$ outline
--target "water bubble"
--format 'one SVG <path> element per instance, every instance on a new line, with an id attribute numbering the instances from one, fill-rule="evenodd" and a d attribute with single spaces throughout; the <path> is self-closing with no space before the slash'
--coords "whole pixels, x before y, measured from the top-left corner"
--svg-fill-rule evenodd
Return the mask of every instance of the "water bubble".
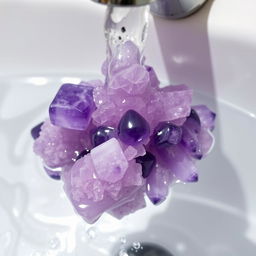
<path id="1" fill-rule="evenodd" d="M 141 246 L 140 242 L 133 242 L 133 247 L 135 250 L 139 250 Z"/>
<path id="2" fill-rule="evenodd" d="M 49 248 L 54 250 L 58 248 L 60 245 L 60 240 L 56 237 L 52 239 L 49 241 Z"/>
<path id="3" fill-rule="evenodd" d="M 120 240 L 121 244 L 125 244 L 126 242 L 126 238 L 125 237 L 121 237 Z"/>
<path id="4" fill-rule="evenodd" d="M 92 227 L 87 230 L 87 234 L 90 239 L 95 239 L 97 235 L 97 231 L 96 228 Z"/>

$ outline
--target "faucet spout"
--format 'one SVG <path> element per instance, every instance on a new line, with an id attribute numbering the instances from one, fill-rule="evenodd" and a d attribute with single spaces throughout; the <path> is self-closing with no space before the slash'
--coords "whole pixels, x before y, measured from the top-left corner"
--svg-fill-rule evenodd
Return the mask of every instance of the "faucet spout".
<path id="1" fill-rule="evenodd" d="M 128 7 L 133 6 L 133 7 L 146 5 L 150 4 L 151 6 L 151 12 L 156 15 L 159 16 L 166 18 L 173 19 L 178 19 L 187 17 L 199 10 L 207 1 L 208 0 L 92 0 L 92 1 L 103 4 L 107 4 L 112 6 L 123 7 Z"/>
<path id="2" fill-rule="evenodd" d="M 94 0 L 92 1 L 104 4 L 108 4 L 116 6 L 140 6 L 149 4 L 154 0 Z"/>

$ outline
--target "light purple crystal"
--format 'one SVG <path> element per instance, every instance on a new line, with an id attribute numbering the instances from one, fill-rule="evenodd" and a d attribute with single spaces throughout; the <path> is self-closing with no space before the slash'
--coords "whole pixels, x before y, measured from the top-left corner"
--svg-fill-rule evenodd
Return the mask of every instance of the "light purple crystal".
<path id="1" fill-rule="evenodd" d="M 135 159 L 133 159 L 133 160 L 129 162 L 129 166 L 124 176 L 122 184 L 126 187 L 133 186 L 140 186 L 144 185 L 145 181 L 142 176 L 142 168 L 140 164 L 136 163 Z"/>
<path id="2" fill-rule="evenodd" d="M 214 127 L 215 120 L 216 116 L 216 114 L 210 110 L 207 106 L 203 105 L 195 105 L 197 106 L 193 106 L 194 111 L 195 110 L 199 117 L 201 122 L 202 127 L 206 128 L 204 129 L 210 129 L 208 130 L 213 131 Z"/>
<path id="3" fill-rule="evenodd" d="M 118 219 L 122 219 L 123 217 L 133 213 L 140 209 L 146 207 L 146 203 L 144 197 L 144 188 L 138 190 L 131 199 L 133 199 L 109 211 L 109 213 L 113 216 Z"/>
<path id="4" fill-rule="evenodd" d="M 128 167 L 128 162 L 118 141 L 114 138 L 111 139 L 96 147 L 91 150 L 91 155 L 97 177 L 101 180 L 109 182 L 116 182 L 121 179 L 122 179 Z"/>
<path id="5" fill-rule="evenodd" d="M 161 203 L 165 200 L 168 195 L 169 187 L 171 179 L 170 178 L 170 171 L 167 169 L 159 165 L 157 165 L 153 171 L 151 173 L 147 179 L 146 188 L 146 193 L 151 202 L 156 205 Z"/>
<path id="6" fill-rule="evenodd" d="M 200 133 L 198 137 L 198 139 L 201 145 L 201 150 L 203 157 L 204 157 L 210 153 L 214 145 L 215 140 L 213 135 L 209 130 L 203 129 Z"/>
<path id="7" fill-rule="evenodd" d="M 93 99 L 93 87 L 82 84 L 63 84 L 57 93 L 49 108 L 49 114 L 51 122 L 55 125 L 60 127 L 77 130 L 86 130 L 91 120 L 91 115 L 95 109 L 95 105 Z"/>
<path id="8" fill-rule="evenodd" d="M 126 149 L 125 148 L 124 154 L 127 160 L 129 161 L 135 158 L 138 152 L 139 151 L 135 150 L 137 149 L 129 145 Z"/>
<path id="9" fill-rule="evenodd" d="M 162 89 L 158 92 L 155 95 L 155 102 L 153 102 L 162 114 L 163 115 L 159 114 L 159 121 L 170 121 L 182 118 L 189 116 L 191 110 L 192 96 L 192 90 L 186 86 L 185 85 L 181 85 L 179 86 L 169 86 Z"/>
<path id="10" fill-rule="evenodd" d="M 85 132 L 72 130 L 59 127 L 51 124 L 50 120 L 46 120 L 41 128 L 40 136 L 35 140 L 34 145 L 34 152 L 41 157 L 47 166 L 55 168 L 56 167 L 60 167 L 65 165 L 73 161 L 76 157 L 78 152 L 79 152 L 85 148 L 90 145 L 89 135 Z"/>
<path id="11" fill-rule="evenodd" d="M 197 176 L 197 169 L 195 165 L 195 160 L 191 158 L 191 157 L 184 147 L 181 145 L 176 145 L 178 146 L 167 148 L 162 150 L 161 155 L 162 153 L 162 165 L 169 169 L 171 174 L 173 180 L 174 179 L 183 182 L 194 182 L 198 180 L 193 177 Z"/>
<path id="12" fill-rule="evenodd" d="M 154 71 L 153 67 L 149 66 L 146 66 L 146 70 L 148 71 L 149 75 L 150 82 L 150 86 L 155 88 L 159 88 L 159 85 L 160 83 L 157 76 L 155 71 Z"/>
<path id="13" fill-rule="evenodd" d="M 138 191 L 143 187 L 144 183 L 139 183 L 143 185 L 137 186 L 134 183 L 134 179 L 130 186 L 122 186 L 123 179 L 122 181 L 114 183 L 110 182 L 109 183 L 101 182 L 99 180 L 94 174 L 95 171 L 94 166 L 90 158 L 90 153 L 84 157 L 78 160 L 73 167 L 63 172 L 62 177 L 64 184 L 64 189 L 72 203 L 78 214 L 82 216 L 87 223 L 93 223 L 105 212 L 121 206 L 133 201 Z M 92 183 L 96 184 L 96 187 L 92 188 L 93 187 L 83 186 L 88 183 Z M 131 208 L 126 208 L 127 214 Z"/>
<path id="14" fill-rule="evenodd" d="M 146 68 L 138 64 L 133 64 L 133 65 L 125 69 L 120 72 L 110 80 L 109 86 L 110 88 L 115 90 L 117 89 L 121 89 L 131 95 L 138 95 L 143 94 L 148 86 L 150 81 L 149 74 L 146 69 Z"/>
<path id="15" fill-rule="evenodd" d="M 118 45 L 116 52 L 112 52 L 112 58 L 106 62 L 106 65 L 109 65 L 109 75 L 111 76 L 115 75 L 122 70 L 123 70 L 129 67 L 134 64 L 139 64 L 140 62 L 140 58 L 141 58 L 139 50 L 135 44 L 131 41 L 128 41 L 123 44 Z M 103 67 L 102 72 L 106 73 L 107 68 Z"/>

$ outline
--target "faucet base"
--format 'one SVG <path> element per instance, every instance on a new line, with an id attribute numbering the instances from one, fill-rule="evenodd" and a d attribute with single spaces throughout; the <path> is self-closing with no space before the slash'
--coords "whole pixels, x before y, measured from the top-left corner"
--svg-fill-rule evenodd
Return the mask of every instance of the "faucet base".
<path id="1" fill-rule="evenodd" d="M 151 5 L 151 11 L 154 15 L 170 19 L 179 19 L 187 17 L 191 15 L 200 9 L 207 1 L 208 0 L 155 0 Z"/>

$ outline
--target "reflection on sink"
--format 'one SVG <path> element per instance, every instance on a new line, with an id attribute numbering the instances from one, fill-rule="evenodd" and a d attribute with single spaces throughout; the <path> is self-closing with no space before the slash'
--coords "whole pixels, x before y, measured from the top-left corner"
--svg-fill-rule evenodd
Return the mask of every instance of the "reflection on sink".
<path id="1" fill-rule="evenodd" d="M 195 103 L 205 103 L 217 112 L 218 118 L 215 132 L 216 145 L 211 155 L 199 164 L 200 179 L 199 184 L 177 185 L 173 188 L 171 198 L 159 207 L 149 206 L 147 210 L 142 210 L 135 214 L 118 221 L 109 216 L 105 216 L 93 227 L 86 224 L 74 213 L 62 190 L 61 183 L 49 180 L 41 169 L 41 164 L 32 152 L 32 140 L 29 133 L 31 127 L 45 118 L 47 106 L 62 82 L 91 79 L 99 68 L 104 55 L 104 43 L 101 30 L 104 8 L 96 6 L 88 1 L 75 0 L 71 3 L 65 0 L 49 5 L 48 1 L 27 2 L 17 8 L 15 1 L 0 3 L 4 11 L 0 18 L 0 31 L 4 39 L 0 43 L 0 88 L 0 132 L 2 168 L 0 170 L 0 221 L 2 228 L 0 232 L 0 250 L 7 256 L 86 255 L 92 256 L 113 255 L 120 249 L 122 237 L 126 237 L 126 245 L 135 241 L 156 243 L 166 248 L 174 255 L 210 256 L 237 255 L 255 255 L 256 247 L 256 221 L 255 186 L 256 174 L 254 165 L 256 138 L 255 74 L 253 69 L 256 65 L 254 55 L 255 50 L 254 37 L 255 20 L 245 17 L 246 12 L 250 18 L 254 4 L 252 0 L 245 6 L 240 0 L 232 1 L 232 13 L 229 8 L 230 0 L 224 2 L 219 0 L 211 1 L 197 14 L 185 20 L 172 22 L 158 18 L 151 19 L 152 25 L 146 50 L 147 62 L 154 65 L 161 79 L 173 83 L 185 83 L 195 89 Z M 235 28 L 243 35 L 238 37 Z M 99 46 L 95 52 L 95 40 Z M 22 39 L 14 40 L 21 35 Z M 67 34 L 72 38 L 67 40 Z"/>

